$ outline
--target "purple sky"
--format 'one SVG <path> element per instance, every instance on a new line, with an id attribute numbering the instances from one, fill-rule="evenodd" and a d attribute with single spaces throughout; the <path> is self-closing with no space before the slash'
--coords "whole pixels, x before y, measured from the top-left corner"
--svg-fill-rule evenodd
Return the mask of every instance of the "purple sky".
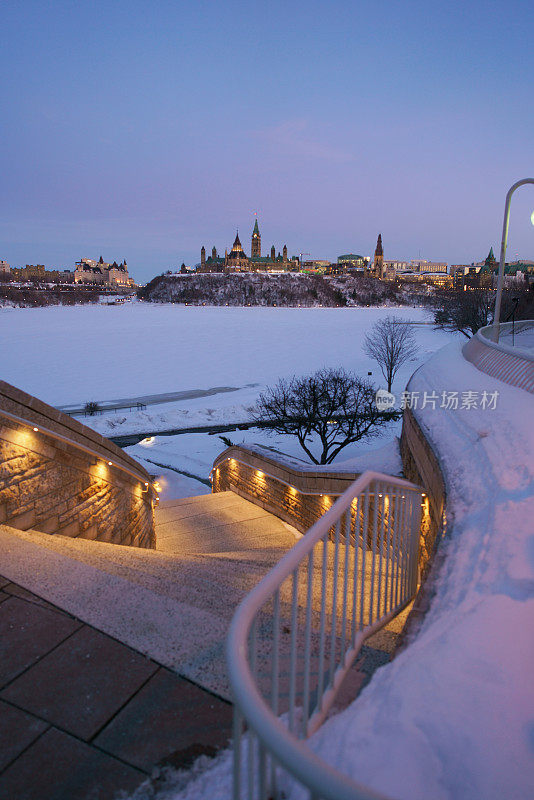
<path id="1" fill-rule="evenodd" d="M 164 270 L 199 261 L 201 246 L 231 247 L 237 226 L 245 249 L 249 253 L 254 210 L 258 215 L 264 251 L 287 243 L 290 254 L 306 251 L 316 258 L 334 258 L 345 252 L 372 254 L 380 230 L 386 258 L 425 258 L 465 264 L 485 257 L 491 244 L 498 258 L 505 193 L 516 179 L 534 176 L 534 2 L 528 0 L 443 2 L 380 0 L 281 2 L 193 1 L 36 2 L 8 0 L 0 8 L 2 37 L 0 258 L 12 264 L 37 263 L 71 268 L 80 257 L 127 260 L 134 277 L 141 282 Z M 512 205 L 508 257 L 534 258 L 533 187 L 519 188 Z"/>

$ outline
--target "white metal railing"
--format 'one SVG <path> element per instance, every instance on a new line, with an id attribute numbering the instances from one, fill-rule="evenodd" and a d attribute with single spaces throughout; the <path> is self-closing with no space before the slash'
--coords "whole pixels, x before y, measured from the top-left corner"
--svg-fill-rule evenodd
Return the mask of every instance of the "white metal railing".
<path id="1" fill-rule="evenodd" d="M 296 780 L 307 789 L 311 800 L 376 800 L 382 796 L 339 773 L 313 753 L 304 741 L 321 725 L 332 706 L 338 690 L 366 638 L 388 622 L 407 605 L 416 593 L 418 582 L 418 555 L 423 493 L 420 487 L 402 479 L 373 472 L 364 472 L 244 599 L 234 615 L 227 641 L 227 660 L 235 705 L 233 793 L 234 800 L 265 800 L 282 797 L 289 781 Z"/>
<path id="2" fill-rule="evenodd" d="M 530 361 L 534 361 L 534 354 L 522 351 L 518 354 L 518 348 L 521 349 L 521 339 L 519 345 L 515 345 L 515 337 L 526 331 L 531 331 L 534 327 L 534 320 L 528 320 L 520 319 L 515 321 L 501 323 L 497 326 L 491 325 L 480 328 L 475 335 L 475 337 L 482 340 L 486 344 L 494 349 L 520 356 Z M 512 345 L 505 341 L 501 341 L 501 337 L 512 334 Z M 499 341 L 495 342 L 493 337 L 498 330 Z"/>

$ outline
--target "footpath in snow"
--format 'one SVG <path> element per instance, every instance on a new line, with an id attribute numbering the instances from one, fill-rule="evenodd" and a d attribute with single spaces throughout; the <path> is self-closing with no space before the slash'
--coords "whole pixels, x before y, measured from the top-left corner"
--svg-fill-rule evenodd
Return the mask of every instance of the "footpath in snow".
<path id="1" fill-rule="evenodd" d="M 532 795 L 534 784 L 534 684 L 532 680 L 534 596 L 534 439 L 532 395 L 488 377 L 463 359 L 460 345 L 454 342 L 434 355 L 415 375 L 409 388 L 420 393 L 463 392 L 499 392 L 496 409 L 433 410 L 431 403 L 415 414 L 439 454 L 447 486 L 448 536 L 440 545 L 445 558 L 432 576 L 434 593 L 429 610 L 411 644 L 390 663 L 378 670 L 358 699 L 342 713 L 329 720 L 309 742 L 311 748 L 335 768 L 387 796 L 401 800 L 503 800 L 524 800 Z M 231 795 L 231 756 L 227 751 L 203 774 L 172 774 L 157 800 L 227 800 Z M 288 783 L 284 789 L 291 800 L 308 797 L 301 787 Z M 152 790 L 140 788 L 134 800 L 153 797 Z"/>

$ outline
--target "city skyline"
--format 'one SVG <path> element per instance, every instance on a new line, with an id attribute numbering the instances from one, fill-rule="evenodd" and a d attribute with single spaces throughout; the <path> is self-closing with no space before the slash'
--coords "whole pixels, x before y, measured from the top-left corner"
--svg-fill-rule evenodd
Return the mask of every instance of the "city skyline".
<path id="1" fill-rule="evenodd" d="M 4 69 L 9 76 L 0 89 L 4 113 L 1 158 L 3 179 L 0 258 L 13 264 L 36 263 L 69 268 L 81 258 L 119 253 L 140 282 L 164 270 L 199 262 L 199 244 L 231 247 L 228 231 L 247 229 L 256 211 L 268 241 L 286 243 L 290 254 L 309 252 L 312 257 L 333 260 L 346 251 L 372 255 L 378 231 L 383 233 L 386 257 L 466 263 L 483 259 L 491 245 L 498 255 L 505 195 L 511 183 L 533 172 L 531 77 L 534 59 L 528 38 L 534 19 L 532 4 L 523 1 L 485 3 L 476 1 L 429 9 L 424 2 L 311 3 L 300 9 L 276 2 L 251 8 L 245 3 L 162 3 L 149 8 L 141 2 L 83 4 L 24 2 L 1 9 L 0 18 L 4 35 Z M 532 193 L 528 186 L 513 198 L 507 258 L 533 258 Z"/>

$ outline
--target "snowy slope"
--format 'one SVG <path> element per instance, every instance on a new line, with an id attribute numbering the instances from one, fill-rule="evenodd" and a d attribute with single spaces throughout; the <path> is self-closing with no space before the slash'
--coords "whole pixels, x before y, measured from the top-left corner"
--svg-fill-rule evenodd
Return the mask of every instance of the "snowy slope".
<path id="1" fill-rule="evenodd" d="M 219 436 L 197 433 L 172 436 L 155 436 L 136 445 L 126 448 L 126 452 L 143 465 L 151 475 L 156 475 L 162 489 L 161 498 L 163 500 L 211 492 L 211 488 L 191 476 L 207 480 L 215 458 L 227 447 Z M 371 469 L 391 474 L 403 474 L 396 433 L 400 433 L 400 423 L 395 422 L 386 429 L 380 439 L 358 442 L 349 446 L 341 452 L 333 467 L 356 473 Z M 238 431 L 227 434 L 233 444 L 255 445 L 260 444 L 275 448 L 293 457 L 295 466 L 311 466 L 296 437 L 270 434 L 263 430 L 250 429 L 246 431 Z M 331 470 L 332 466 L 327 466 L 325 470 Z M 278 460 L 284 457 L 279 453 Z"/>
<path id="2" fill-rule="evenodd" d="M 500 391 L 496 410 L 433 411 L 430 407 L 416 414 L 441 456 L 448 489 L 450 538 L 445 544 L 447 557 L 436 581 L 436 594 L 417 638 L 392 664 L 380 670 L 355 706 L 326 725 L 313 742 L 313 748 L 337 767 L 373 787 L 398 798 L 528 798 L 534 788 L 534 689 L 531 668 L 534 658 L 532 623 L 534 614 L 534 432 L 530 424 L 534 407 L 532 395 L 487 377 L 463 359 L 455 343 L 441 351 L 416 373 L 411 390 Z"/>

